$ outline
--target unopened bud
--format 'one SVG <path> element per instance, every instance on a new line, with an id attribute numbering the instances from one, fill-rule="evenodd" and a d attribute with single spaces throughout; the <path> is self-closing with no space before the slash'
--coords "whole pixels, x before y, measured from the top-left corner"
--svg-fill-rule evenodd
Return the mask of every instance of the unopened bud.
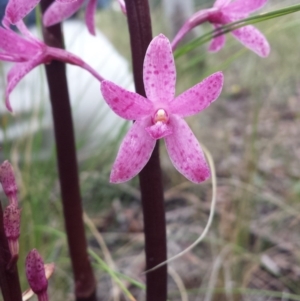
<path id="1" fill-rule="evenodd" d="M 44 264 L 44 268 L 46 277 L 48 280 L 52 275 L 53 273 L 55 268 L 55 264 L 54 263 L 50 263 L 48 264 Z M 22 300 L 25 301 L 29 300 L 34 294 L 33 290 L 30 288 L 23 292 L 22 296 Z M 45 294 L 44 294 L 44 295 L 48 296 Z"/>
<path id="2" fill-rule="evenodd" d="M 37 293 L 38 299 L 40 301 L 48 301 L 47 291 L 48 283 L 46 276 L 43 260 L 42 258 L 36 249 L 34 249 L 28 253 L 26 260 L 26 276 L 29 284 L 32 290 L 36 295 Z"/>
<path id="3" fill-rule="evenodd" d="M 7 238 L 12 258 L 17 258 L 18 256 L 19 250 L 19 246 L 18 239 L 20 235 L 20 219 L 21 209 L 18 208 L 16 204 L 9 204 L 4 211 L 3 219 L 5 234 Z"/>
<path id="4" fill-rule="evenodd" d="M 18 191 L 16 183 L 13 169 L 11 164 L 6 159 L 0 166 L 0 181 L 2 185 L 3 189 L 11 204 L 13 204 L 11 203 L 17 204 L 17 193 Z"/>

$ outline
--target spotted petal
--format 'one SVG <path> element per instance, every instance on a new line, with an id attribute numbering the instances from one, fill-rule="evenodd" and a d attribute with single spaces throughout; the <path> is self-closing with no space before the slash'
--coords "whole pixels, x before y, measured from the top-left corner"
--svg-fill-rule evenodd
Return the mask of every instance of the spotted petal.
<path id="1" fill-rule="evenodd" d="M 171 46 L 169 41 L 164 35 L 160 34 L 152 40 L 147 50 L 144 62 L 144 66 L 143 75 L 146 94 L 148 99 L 154 102 L 166 103 L 174 98 L 175 91 L 176 73 L 175 65 L 173 56 Z"/>
<path id="2" fill-rule="evenodd" d="M 212 40 L 209 46 L 208 50 L 211 52 L 217 52 L 222 49 L 225 44 L 226 38 L 224 34 L 221 35 L 216 37 L 212 39 Z M 215 24 L 213 24 L 214 28 L 216 29 L 220 28 L 220 26 Z"/>
<path id="3" fill-rule="evenodd" d="M 28 73 L 34 68 L 40 64 L 44 63 L 44 57 L 39 54 L 38 54 L 31 60 L 27 62 L 23 63 L 16 63 L 9 72 L 7 78 L 8 82 L 5 93 L 5 101 L 7 109 L 12 112 L 12 108 L 10 104 L 9 97 L 9 96 L 11 92 L 23 77 Z"/>
<path id="4" fill-rule="evenodd" d="M 72 3 L 78 1 L 76 0 L 56 0 L 57 2 L 64 3 Z"/>
<path id="5" fill-rule="evenodd" d="M 60 22 L 66 19 L 74 14 L 82 5 L 84 1 L 85 0 L 77 0 L 77 1 L 69 3 L 53 2 L 46 11 L 43 17 L 43 22 L 46 27 L 51 26 Z"/>
<path id="6" fill-rule="evenodd" d="M 221 8 L 229 4 L 231 0 L 216 0 L 214 4 L 214 7 L 219 8 Z"/>
<path id="7" fill-rule="evenodd" d="M 170 107 L 171 113 L 175 114 L 181 117 L 191 116 L 198 113 L 210 105 L 214 101 L 218 98 L 221 92 L 223 85 L 224 78 L 222 72 L 216 72 L 205 79 L 201 82 L 196 85 L 183 93 L 177 97 L 171 102 Z"/>
<path id="8" fill-rule="evenodd" d="M 264 6 L 268 0 L 236 0 L 228 5 L 223 11 L 225 13 L 234 13 L 240 14 L 238 13 L 245 14 L 249 14 L 257 10 L 258 10 Z"/>
<path id="9" fill-rule="evenodd" d="M 210 175 L 210 171 L 205 159 L 204 155 L 199 143 L 189 127 L 185 121 L 181 118 L 173 114 L 170 119 L 170 123 L 173 130 L 173 134 L 166 137 L 165 138 L 166 147 L 169 154 L 171 160 L 176 169 L 186 177 L 186 178 L 195 183 L 199 183 L 207 179 Z"/>
<path id="10" fill-rule="evenodd" d="M 266 57 L 269 55 L 270 51 L 270 46 L 264 35 L 257 29 L 253 26 L 252 25 L 248 25 L 240 28 L 236 30 L 232 31 L 233 36 L 237 39 L 245 46 L 256 53 L 257 54 L 262 57 Z"/>
<path id="11" fill-rule="evenodd" d="M 16 57 L 16 61 L 22 62 L 27 60 L 33 56 L 39 50 L 38 46 L 23 38 L 13 31 L 11 30 L 5 29 L 0 27 L 0 50 L 2 50 L 7 55 Z"/>
<path id="12" fill-rule="evenodd" d="M 3 22 L 3 24 L 7 27 L 11 24 L 15 24 L 26 16 L 30 11 L 34 9 L 36 5 L 41 1 L 39 0 L 10 0 L 7 5 Z"/>
<path id="13" fill-rule="evenodd" d="M 87 27 L 89 31 L 92 35 L 96 35 L 95 28 L 95 14 L 97 6 L 97 0 L 89 0 L 89 2 L 86 9 L 86 13 L 85 18 Z"/>
<path id="14" fill-rule="evenodd" d="M 136 93 L 128 91 L 111 82 L 106 80 L 102 82 L 101 87 L 101 91 L 104 99 L 110 107 L 116 114 L 125 119 L 130 120 L 134 120 L 139 119 L 148 115 L 151 114 L 153 105 L 149 100 Z"/>
<path id="15" fill-rule="evenodd" d="M 151 122 L 150 118 L 146 118 L 141 120 L 137 120 L 133 125 L 125 137 L 121 145 L 116 159 L 114 163 L 110 177 L 110 182 L 115 183 L 119 183 L 127 181 L 131 179 L 139 173 L 149 160 L 154 148 L 156 140 L 152 139 L 145 129 Z"/>

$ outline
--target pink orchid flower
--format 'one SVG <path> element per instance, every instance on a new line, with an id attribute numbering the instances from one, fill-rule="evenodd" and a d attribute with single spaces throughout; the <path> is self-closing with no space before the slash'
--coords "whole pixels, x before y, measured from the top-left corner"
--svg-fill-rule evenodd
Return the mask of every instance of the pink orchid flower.
<path id="1" fill-rule="evenodd" d="M 259 9 L 264 6 L 267 0 L 216 0 L 213 7 L 214 8 L 202 10 L 196 13 L 185 23 L 176 36 L 173 41 L 172 44 L 173 49 L 175 49 L 184 36 L 195 27 L 206 21 L 211 22 L 215 29 L 219 29 L 223 25 L 246 18 L 251 13 Z M 253 26 L 251 25 L 247 25 L 231 32 L 233 36 L 243 44 L 243 45 L 262 57 L 267 57 L 270 52 L 270 47 L 268 42 L 262 33 Z M 220 50 L 225 45 L 225 35 L 221 35 L 213 39 L 209 47 L 209 51 L 216 52 Z"/>
<path id="2" fill-rule="evenodd" d="M 176 71 L 170 41 L 161 34 L 152 40 L 146 52 L 143 75 L 147 98 L 135 93 L 127 91 L 109 81 L 102 81 L 101 88 L 104 99 L 114 112 L 123 118 L 135 121 L 121 144 L 119 151 L 111 172 L 110 181 L 116 183 L 127 181 L 139 173 L 148 161 L 152 153 L 157 139 L 164 138 L 170 158 L 176 169 L 192 182 L 199 183 L 205 180 L 211 175 L 202 150 L 196 138 L 182 117 L 194 115 L 206 108 L 220 95 L 223 83 L 223 74 L 218 72 L 210 76 L 200 83 L 174 98 L 176 77 Z"/>
<path id="3" fill-rule="evenodd" d="M 11 92 L 21 79 L 34 68 L 39 65 L 49 63 L 53 60 L 57 60 L 76 65 L 87 70 L 95 77 L 102 82 L 103 79 L 96 71 L 78 57 L 62 49 L 47 46 L 47 45 L 32 35 L 28 30 L 22 20 L 16 24 L 23 36 L 22 36 L 9 29 L 0 28 L 0 60 L 15 62 L 16 63 L 9 72 L 7 78 L 8 82 L 5 93 L 5 102 L 9 111 L 13 111 L 9 100 L 9 96 Z"/>
<path id="4" fill-rule="evenodd" d="M 84 4 L 85 0 L 56 0 L 56 2 L 53 2 L 46 11 L 43 17 L 43 24 L 47 27 L 51 26 L 60 22 L 68 18 L 81 8 L 80 7 Z M 86 22 L 89 32 L 93 35 L 95 35 L 95 21 L 94 17 L 97 5 L 97 0 L 88 0 L 85 17 Z"/>

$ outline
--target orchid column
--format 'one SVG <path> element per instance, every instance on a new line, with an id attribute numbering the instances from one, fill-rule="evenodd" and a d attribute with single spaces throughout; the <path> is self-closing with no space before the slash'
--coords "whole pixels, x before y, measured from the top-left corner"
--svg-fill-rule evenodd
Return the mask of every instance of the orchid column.
<path id="1" fill-rule="evenodd" d="M 163 189 L 160 164 L 159 155 L 159 142 L 158 140 L 150 159 L 139 175 L 140 181 L 142 200 L 144 220 L 145 243 L 146 261 L 146 269 L 150 269 L 162 262 L 166 260 L 167 255 L 166 244 L 166 232 L 164 202 Z M 125 0 L 130 37 L 133 67 L 135 85 L 137 93 L 146 97 L 143 79 L 143 64 L 147 48 L 152 39 L 151 18 L 150 19 L 149 5 L 147 0 Z M 167 267 L 166 265 L 146 275 L 147 292 L 146 290 L 147 301 L 166 301 L 167 297 Z"/>

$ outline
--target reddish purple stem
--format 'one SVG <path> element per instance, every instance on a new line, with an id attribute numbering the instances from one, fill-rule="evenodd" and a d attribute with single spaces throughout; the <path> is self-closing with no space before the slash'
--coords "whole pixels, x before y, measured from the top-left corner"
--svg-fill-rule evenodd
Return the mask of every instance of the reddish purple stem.
<path id="1" fill-rule="evenodd" d="M 87 244 L 82 216 L 83 214 L 79 184 L 77 161 L 72 117 L 64 63 L 56 61 L 52 61 L 51 63 L 45 66 L 50 93 L 57 151 L 57 159 L 65 223 L 70 255 L 75 281 L 75 295 L 77 301 L 96 301 L 96 285 L 95 280 L 87 252 Z M 47 28 L 43 28 L 43 35 L 46 44 L 53 47 L 63 48 L 63 38 L 60 24 L 58 24 Z M 43 13 L 54 0 L 41 0 L 41 7 Z"/>
<path id="2" fill-rule="evenodd" d="M 145 240 L 146 269 L 150 269 L 162 262 L 166 260 L 167 255 L 166 240 L 166 230 L 163 188 L 159 155 L 159 143 L 158 141 L 150 159 L 144 168 L 139 174 L 143 208 Z M 143 80 L 143 64 L 146 51 L 152 39 L 151 19 L 150 14 L 148 0 L 125 0 L 131 44 L 134 77 L 136 92 L 146 97 Z M 146 301 L 166 301 L 167 297 L 167 267 L 166 265 L 154 271 L 146 274 Z"/>

